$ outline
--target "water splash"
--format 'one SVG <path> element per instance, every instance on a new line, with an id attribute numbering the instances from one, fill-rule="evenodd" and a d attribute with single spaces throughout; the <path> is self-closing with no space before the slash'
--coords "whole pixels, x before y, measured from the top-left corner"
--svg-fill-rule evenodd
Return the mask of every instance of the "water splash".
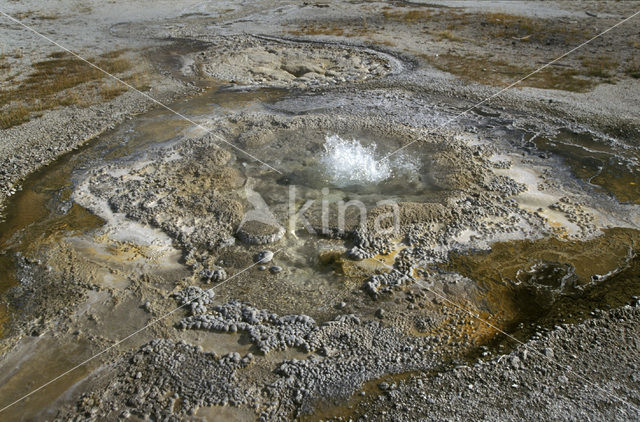
<path id="1" fill-rule="evenodd" d="M 366 146 L 361 144 L 355 139 L 347 140 L 335 135 L 326 137 L 325 150 L 320 159 L 327 175 L 333 183 L 341 187 L 365 184 L 376 184 L 384 181 L 401 173 L 409 174 L 417 171 L 419 168 L 417 160 L 398 154 L 386 160 L 381 160 L 382 156 L 378 156 L 375 143 Z"/>

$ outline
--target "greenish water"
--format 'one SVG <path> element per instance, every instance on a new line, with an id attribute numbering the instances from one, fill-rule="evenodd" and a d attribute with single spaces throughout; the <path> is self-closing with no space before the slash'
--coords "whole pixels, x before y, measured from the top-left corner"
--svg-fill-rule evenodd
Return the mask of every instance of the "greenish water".
<path id="1" fill-rule="evenodd" d="M 640 150 L 631 146 L 618 146 L 597 140 L 590 133 L 575 133 L 565 129 L 560 131 L 554 138 L 538 137 L 533 140 L 539 150 L 551 153 L 561 158 L 571 169 L 575 176 L 593 185 L 600 191 L 612 194 L 621 202 L 640 204 Z"/>

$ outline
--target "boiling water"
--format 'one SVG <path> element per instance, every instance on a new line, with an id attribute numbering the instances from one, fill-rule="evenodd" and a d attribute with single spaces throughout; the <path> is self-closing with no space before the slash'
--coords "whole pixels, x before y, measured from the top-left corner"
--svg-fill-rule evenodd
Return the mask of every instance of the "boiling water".
<path id="1" fill-rule="evenodd" d="M 320 161 L 329 180 L 335 185 L 339 187 L 368 184 L 376 184 L 400 175 L 415 176 L 420 168 L 418 161 L 401 153 L 395 154 L 388 159 L 377 153 L 377 145 L 373 143 L 369 145 L 363 145 L 355 139 L 349 140 L 344 139 L 337 135 L 327 136 L 324 146 L 325 150 L 321 157 Z"/>

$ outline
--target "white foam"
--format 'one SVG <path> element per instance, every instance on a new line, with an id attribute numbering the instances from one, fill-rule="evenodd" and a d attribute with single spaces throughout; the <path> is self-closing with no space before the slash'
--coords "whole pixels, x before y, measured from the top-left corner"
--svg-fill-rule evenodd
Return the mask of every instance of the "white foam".
<path id="1" fill-rule="evenodd" d="M 365 146 L 354 139 L 350 140 L 343 139 L 337 135 L 332 135 L 326 137 L 325 150 L 320 160 L 329 179 L 338 186 L 346 186 L 360 184 L 377 184 L 401 173 L 412 173 L 417 171 L 419 167 L 415 159 L 409 158 L 397 153 L 389 159 L 384 160 L 377 156 L 375 143 Z"/>

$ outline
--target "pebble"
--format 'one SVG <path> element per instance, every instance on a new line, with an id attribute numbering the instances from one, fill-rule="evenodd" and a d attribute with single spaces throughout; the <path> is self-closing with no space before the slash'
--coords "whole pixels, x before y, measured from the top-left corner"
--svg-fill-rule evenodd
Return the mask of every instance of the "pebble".
<path id="1" fill-rule="evenodd" d="M 273 252 L 268 250 L 264 250 L 264 251 L 259 252 L 256 257 L 256 262 L 259 262 L 265 264 L 271 262 L 274 256 Z"/>
<path id="2" fill-rule="evenodd" d="M 520 367 L 520 359 L 516 356 L 512 356 L 510 361 L 511 365 L 514 369 L 519 369 Z"/>
<path id="3" fill-rule="evenodd" d="M 279 273 L 283 271 L 283 268 L 279 266 L 275 265 L 270 267 L 270 271 L 275 274 Z"/>
<path id="4" fill-rule="evenodd" d="M 214 281 L 223 281 L 227 278 L 227 274 L 225 270 L 221 269 L 217 270 L 214 270 L 211 279 Z"/>
<path id="5" fill-rule="evenodd" d="M 227 278 L 227 274 L 225 270 L 223 269 L 217 269 L 213 270 L 205 269 L 207 270 L 203 270 L 201 274 L 203 279 L 207 282 L 211 282 L 213 281 L 218 282 L 223 281 Z"/>

